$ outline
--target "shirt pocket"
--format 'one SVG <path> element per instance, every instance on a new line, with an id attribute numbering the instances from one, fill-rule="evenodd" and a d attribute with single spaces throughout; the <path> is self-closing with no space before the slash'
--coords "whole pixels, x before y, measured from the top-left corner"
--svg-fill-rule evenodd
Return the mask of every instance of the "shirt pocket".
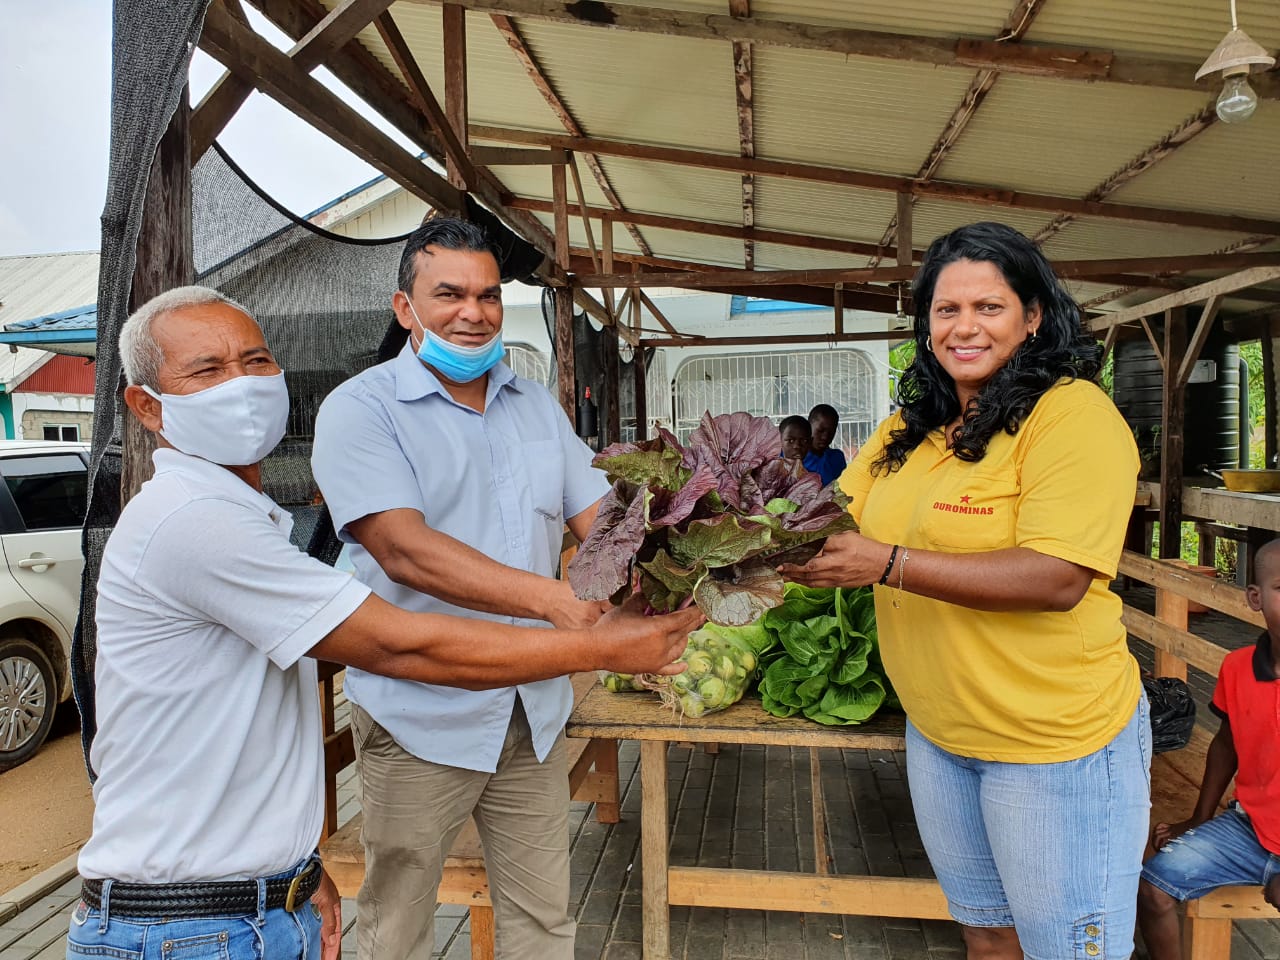
<path id="1" fill-rule="evenodd" d="M 558 439 L 526 442 L 523 446 L 523 455 L 528 478 L 532 510 L 537 516 L 558 529 L 564 522 L 563 510 L 564 492 L 564 459 L 562 447 Z"/>
<path id="2" fill-rule="evenodd" d="M 959 476 L 929 493 L 930 501 L 923 504 L 921 528 L 929 546 L 947 552 L 981 552 L 1016 546 L 1016 507 L 1020 488 L 1015 476 L 1008 473 L 975 473 L 967 476 Z"/>

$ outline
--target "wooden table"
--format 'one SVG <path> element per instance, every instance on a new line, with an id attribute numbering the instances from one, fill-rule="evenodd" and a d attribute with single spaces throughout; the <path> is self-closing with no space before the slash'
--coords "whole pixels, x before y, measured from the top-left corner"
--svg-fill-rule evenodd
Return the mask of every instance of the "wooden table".
<path id="1" fill-rule="evenodd" d="M 640 741 L 643 950 L 644 960 L 669 960 L 669 907 L 674 905 L 934 919 L 949 919 L 944 896 L 935 880 L 826 875 L 824 810 L 816 754 L 817 748 L 904 749 L 904 715 L 886 712 L 859 726 L 829 727 L 801 718 L 777 718 L 764 713 L 757 700 L 745 700 L 724 711 L 693 720 L 680 718 L 649 696 L 612 694 L 597 686 L 576 705 L 565 730 L 568 737 Z M 669 841 L 667 751 L 672 742 L 754 744 L 808 747 L 811 751 L 811 778 L 814 809 L 815 873 L 671 866 L 668 857 Z"/>

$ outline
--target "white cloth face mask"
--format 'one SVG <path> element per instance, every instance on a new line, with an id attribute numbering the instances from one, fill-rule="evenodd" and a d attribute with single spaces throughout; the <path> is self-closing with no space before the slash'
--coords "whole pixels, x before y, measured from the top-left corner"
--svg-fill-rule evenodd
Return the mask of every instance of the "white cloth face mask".
<path id="1" fill-rule="evenodd" d="M 161 435 L 179 451 L 224 466 L 244 466 L 256 464 L 274 449 L 285 435 L 290 407 L 284 376 L 283 372 L 275 375 L 243 375 L 189 395 L 161 394 L 144 385 L 142 389 L 161 403 Z"/>

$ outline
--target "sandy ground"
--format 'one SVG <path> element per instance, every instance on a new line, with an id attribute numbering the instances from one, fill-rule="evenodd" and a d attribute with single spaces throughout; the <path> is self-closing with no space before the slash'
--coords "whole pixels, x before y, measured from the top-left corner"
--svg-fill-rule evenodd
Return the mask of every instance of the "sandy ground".
<path id="1" fill-rule="evenodd" d="M 19 767 L 0 773 L 0 895 L 8 891 L 33 875 L 62 860 L 77 850 L 90 835 L 92 816 L 92 797 L 82 758 L 78 720 L 74 703 L 68 702 L 60 707 L 50 738 L 34 758 Z"/>

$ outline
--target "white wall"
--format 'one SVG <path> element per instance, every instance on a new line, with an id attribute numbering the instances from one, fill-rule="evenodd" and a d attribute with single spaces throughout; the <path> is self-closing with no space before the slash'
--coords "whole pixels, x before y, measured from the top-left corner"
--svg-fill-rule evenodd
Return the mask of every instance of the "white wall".
<path id="1" fill-rule="evenodd" d="M 43 440 L 43 424 L 76 424 L 80 426 L 80 438 L 85 441 L 89 439 L 95 400 L 92 396 L 19 392 L 12 395 L 12 401 L 15 430 L 19 439 Z"/>

